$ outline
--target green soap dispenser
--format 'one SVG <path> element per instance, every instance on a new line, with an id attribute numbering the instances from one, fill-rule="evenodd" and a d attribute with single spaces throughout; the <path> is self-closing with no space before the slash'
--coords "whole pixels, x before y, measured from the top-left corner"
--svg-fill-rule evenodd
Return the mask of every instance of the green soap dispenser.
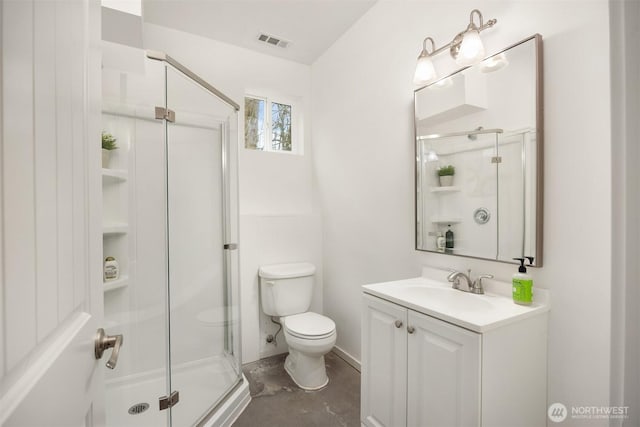
<path id="1" fill-rule="evenodd" d="M 514 303 L 522 305 L 528 305 L 532 304 L 533 296 L 532 288 L 533 286 L 533 280 L 531 276 L 527 274 L 527 270 L 525 266 L 525 258 L 529 260 L 529 267 L 533 263 L 534 257 L 526 257 L 524 258 L 513 258 L 521 263 L 517 273 L 513 275 L 512 284 L 512 294 Z"/>

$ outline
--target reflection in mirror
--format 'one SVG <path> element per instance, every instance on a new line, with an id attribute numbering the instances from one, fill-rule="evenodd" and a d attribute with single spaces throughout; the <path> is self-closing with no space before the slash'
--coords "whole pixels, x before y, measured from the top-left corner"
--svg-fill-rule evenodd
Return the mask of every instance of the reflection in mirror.
<path id="1" fill-rule="evenodd" d="M 472 67 L 461 70 L 415 92 L 416 156 L 416 249 L 510 262 L 514 257 L 535 256 L 535 266 L 542 266 L 542 194 L 541 37 L 536 35 L 505 50 Z"/>

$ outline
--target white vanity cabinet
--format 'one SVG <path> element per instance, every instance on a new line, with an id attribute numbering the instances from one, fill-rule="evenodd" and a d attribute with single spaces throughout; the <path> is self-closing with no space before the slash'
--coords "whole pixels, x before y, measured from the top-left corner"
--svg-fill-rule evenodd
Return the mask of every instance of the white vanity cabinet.
<path id="1" fill-rule="evenodd" d="M 365 293 L 364 300 L 362 329 L 362 391 L 361 420 L 363 425 L 371 427 L 409 427 L 533 426 L 537 427 L 546 425 L 546 338 L 547 316 L 543 313 L 479 333 L 453 324 L 396 303 Z"/>

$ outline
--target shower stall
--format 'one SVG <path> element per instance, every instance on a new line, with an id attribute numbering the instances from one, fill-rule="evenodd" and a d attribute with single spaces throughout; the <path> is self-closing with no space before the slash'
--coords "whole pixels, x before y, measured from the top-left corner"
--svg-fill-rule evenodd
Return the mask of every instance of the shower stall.
<path id="1" fill-rule="evenodd" d="M 215 418 L 228 409 L 229 402 L 235 399 L 238 406 L 250 399 L 241 371 L 238 284 L 237 225 L 237 171 L 238 105 L 174 59 L 161 53 L 148 51 L 125 61 L 120 57 L 118 66 L 103 65 L 103 89 L 102 122 L 103 132 L 114 137 L 118 148 L 109 152 L 109 159 L 103 159 L 103 258 L 114 257 L 118 270 L 117 277 L 104 280 L 104 312 L 106 334 L 123 334 L 124 340 L 115 369 L 105 369 L 106 426 L 164 426 L 221 425 Z"/>

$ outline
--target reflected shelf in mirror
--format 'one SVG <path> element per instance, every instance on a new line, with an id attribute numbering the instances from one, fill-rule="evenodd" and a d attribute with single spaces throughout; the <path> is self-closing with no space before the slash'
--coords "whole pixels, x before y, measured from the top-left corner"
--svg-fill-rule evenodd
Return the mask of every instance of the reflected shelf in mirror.
<path id="1" fill-rule="evenodd" d="M 446 193 L 459 192 L 461 191 L 461 187 L 457 186 L 445 186 L 441 187 L 432 187 L 430 188 L 430 192 L 437 193 Z"/>
<path id="2" fill-rule="evenodd" d="M 430 220 L 431 223 L 438 224 L 457 224 L 462 222 L 462 218 L 456 217 L 432 217 Z"/>

